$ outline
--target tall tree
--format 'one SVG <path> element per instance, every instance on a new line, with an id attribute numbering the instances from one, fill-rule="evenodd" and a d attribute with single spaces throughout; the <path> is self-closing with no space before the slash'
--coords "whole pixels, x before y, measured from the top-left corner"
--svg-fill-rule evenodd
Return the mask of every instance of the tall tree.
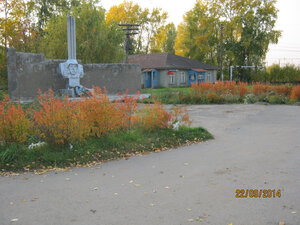
<path id="1" fill-rule="evenodd" d="M 75 7 L 79 6 L 81 2 L 80 0 L 34 0 L 36 8 L 37 22 L 37 26 L 38 26 L 40 30 L 42 30 L 46 24 L 52 17 L 60 15 L 64 13 L 69 12 Z M 96 3 L 99 1 L 95 2 Z"/>
<path id="2" fill-rule="evenodd" d="M 134 47 L 134 53 L 138 54 L 141 53 L 147 53 L 150 51 L 150 47 L 151 37 L 156 34 L 156 33 L 161 26 L 165 24 L 167 17 L 167 12 L 161 12 L 161 9 L 155 8 L 151 11 L 148 9 L 142 9 L 140 5 L 135 4 L 131 1 L 127 1 L 125 0 L 121 5 L 112 6 L 106 15 L 107 23 L 128 24 L 140 24 L 139 30 L 139 34 L 132 38 L 133 43 Z"/>
<path id="3" fill-rule="evenodd" d="M 5 16 L 0 18 L 0 35 L 1 45 L 6 47 L 11 47 L 15 48 L 20 51 L 30 51 L 34 48 L 32 40 L 34 40 L 36 33 L 34 24 L 31 22 L 34 20 L 33 13 L 34 9 L 34 5 L 32 1 L 18 0 L 0 0 L 0 13 Z"/>
<path id="4" fill-rule="evenodd" d="M 72 14 L 76 19 L 77 58 L 82 60 L 84 63 L 115 62 L 119 62 L 123 59 L 124 52 L 121 45 L 123 42 L 124 38 L 120 29 L 117 25 L 114 24 L 108 25 L 105 20 L 105 11 L 103 8 L 95 6 L 92 2 L 84 2 L 80 5 L 72 9 Z M 42 43 L 42 48 L 47 57 L 52 58 L 60 58 L 62 59 L 67 58 L 67 14 L 62 14 L 64 15 L 54 17 L 49 20 L 45 29 L 45 34 Z"/>
<path id="5" fill-rule="evenodd" d="M 277 10 L 275 7 L 276 0 L 246 0 L 242 1 L 238 0 L 198 0 L 193 9 L 185 14 L 184 21 L 178 28 L 178 36 L 175 44 L 177 53 L 186 56 L 209 63 L 214 63 L 219 65 L 220 59 L 220 24 L 224 23 L 224 66 L 227 67 L 231 65 L 258 65 L 263 63 L 270 43 L 277 43 L 281 34 L 280 31 L 274 30 L 275 23 L 277 18 Z M 250 76 L 244 72 L 240 71 L 238 79 L 247 80 Z"/>
<path id="6" fill-rule="evenodd" d="M 174 45 L 175 45 L 176 34 L 177 34 L 175 26 L 173 23 L 170 23 L 165 26 L 161 26 L 156 33 L 151 39 L 151 53 L 160 52 L 164 52 L 175 53 Z"/>

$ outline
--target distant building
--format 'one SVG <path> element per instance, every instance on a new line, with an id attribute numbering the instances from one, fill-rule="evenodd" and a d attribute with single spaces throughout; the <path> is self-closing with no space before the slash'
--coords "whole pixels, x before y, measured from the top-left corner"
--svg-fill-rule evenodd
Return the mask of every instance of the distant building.
<path id="1" fill-rule="evenodd" d="M 210 82 L 216 82 L 217 76 L 217 71 L 218 67 L 212 65 L 204 64 L 198 61 L 176 55 L 169 53 L 154 53 L 152 54 L 130 55 L 129 58 L 129 63 L 136 64 L 140 64 L 142 69 L 142 77 L 141 81 L 143 87 L 147 88 L 166 87 L 170 87 L 189 86 L 193 83 Z"/>

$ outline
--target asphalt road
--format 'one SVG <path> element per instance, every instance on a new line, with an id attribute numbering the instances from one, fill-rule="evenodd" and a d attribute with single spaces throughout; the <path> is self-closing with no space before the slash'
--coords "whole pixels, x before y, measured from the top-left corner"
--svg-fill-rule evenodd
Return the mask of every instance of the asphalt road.
<path id="1" fill-rule="evenodd" d="M 75 168 L 69 171 L 48 172 L 42 176 L 29 173 L 11 177 L 0 177 L 0 224 L 41 225 L 182 225 L 186 224 L 237 225 L 277 225 L 281 222 L 286 225 L 300 225 L 300 106 L 230 105 L 201 105 L 188 107 L 194 125 L 206 127 L 216 138 L 207 142 L 143 156 L 132 157 L 128 160 L 113 161 L 89 168 Z M 253 198 L 248 197 L 244 198 L 236 198 L 236 189 L 253 190 L 273 190 L 281 192 L 281 197 Z"/>

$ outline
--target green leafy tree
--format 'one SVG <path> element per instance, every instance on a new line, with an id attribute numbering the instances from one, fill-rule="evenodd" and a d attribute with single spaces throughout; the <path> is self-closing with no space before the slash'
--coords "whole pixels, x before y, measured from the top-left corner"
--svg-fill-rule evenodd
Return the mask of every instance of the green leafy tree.
<path id="1" fill-rule="evenodd" d="M 151 53 L 165 52 L 174 53 L 175 53 L 174 45 L 175 45 L 176 34 L 177 34 L 175 26 L 173 23 L 170 23 L 165 26 L 161 26 L 155 34 L 151 39 Z"/>
<path id="2" fill-rule="evenodd" d="M 275 7 L 276 0 L 246 0 L 242 1 L 238 0 L 198 0 L 193 9 L 186 13 L 183 23 L 178 26 L 178 33 L 175 45 L 176 53 L 185 56 L 202 61 L 220 65 L 220 27 L 223 22 L 224 26 L 224 46 L 224 67 L 227 68 L 231 65 L 261 65 L 264 60 L 270 43 L 277 43 L 281 34 L 280 31 L 274 30 L 275 23 L 277 18 L 277 10 Z M 249 80 L 250 76 L 246 71 L 240 70 L 236 78 L 240 80 Z"/>
<path id="3" fill-rule="evenodd" d="M 139 28 L 138 35 L 135 35 L 132 39 L 132 43 L 134 47 L 133 53 L 137 54 L 146 53 L 150 52 L 150 45 L 152 36 L 156 34 L 159 28 L 165 24 L 167 17 L 167 12 L 161 12 L 161 9 L 155 8 L 151 11 L 148 9 L 142 9 L 140 5 L 135 4 L 131 1 L 124 1 L 122 4 L 111 7 L 109 11 L 106 13 L 106 17 L 107 23 L 130 24 L 140 24 Z"/>
<path id="4" fill-rule="evenodd" d="M 115 24 L 107 24 L 105 20 L 105 11 L 103 8 L 95 6 L 92 2 L 83 2 L 82 4 L 72 9 L 72 15 L 76 20 L 77 59 L 81 59 L 83 63 L 116 62 L 120 62 L 124 56 L 124 52 L 122 48 L 122 44 L 124 40 L 124 37 L 119 27 Z M 59 58 L 63 59 L 67 58 L 67 15 L 64 14 L 60 16 L 52 17 L 45 28 L 45 34 L 42 43 L 42 49 L 48 58 Z"/>
<path id="5" fill-rule="evenodd" d="M 0 86 L 6 86 L 7 82 L 6 49 L 9 47 L 14 48 L 18 51 L 28 52 L 32 52 L 36 51 L 36 47 L 35 42 L 37 34 L 35 27 L 35 25 L 31 22 L 34 21 L 34 5 L 32 1 L 18 0 L 0 0 Z"/>
<path id="6" fill-rule="evenodd" d="M 72 9 L 73 8 L 79 6 L 81 1 L 77 0 L 34 0 L 36 8 L 35 11 L 36 11 L 37 19 L 37 26 L 38 26 L 40 30 L 42 30 L 46 24 L 51 18 L 55 16 L 62 15 L 63 13 L 67 13 L 71 11 Z M 98 1 L 94 2 L 97 3 Z"/>

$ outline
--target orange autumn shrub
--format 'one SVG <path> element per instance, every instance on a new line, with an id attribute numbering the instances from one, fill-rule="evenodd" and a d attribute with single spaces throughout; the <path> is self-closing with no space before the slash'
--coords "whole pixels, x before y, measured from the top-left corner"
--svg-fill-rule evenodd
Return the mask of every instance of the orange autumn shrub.
<path id="1" fill-rule="evenodd" d="M 271 90 L 272 92 L 274 88 L 269 84 L 263 84 L 259 82 L 253 82 L 252 85 L 252 93 L 255 95 L 268 94 Z"/>
<path id="2" fill-rule="evenodd" d="M 53 91 L 49 90 L 48 93 L 43 93 L 45 94 L 39 96 L 38 99 L 40 106 L 38 110 L 33 111 L 33 115 L 35 127 L 38 129 L 38 134 L 42 140 L 46 141 L 50 144 L 62 144 L 71 143 L 75 141 L 82 141 L 86 139 L 89 135 L 90 131 L 89 125 L 86 119 L 86 115 L 82 109 L 83 108 L 78 107 L 78 102 L 73 101 L 73 102 L 66 98 L 62 100 L 54 97 Z"/>
<path id="3" fill-rule="evenodd" d="M 223 95 L 230 94 L 235 95 L 239 94 L 239 88 L 236 83 L 235 81 L 231 81 L 221 82 L 219 81 L 214 84 L 214 90 L 218 93 L 216 94 Z"/>
<path id="4" fill-rule="evenodd" d="M 198 96 L 203 94 L 207 92 L 208 91 L 213 89 L 213 84 L 209 82 L 204 82 L 206 83 L 199 83 L 199 84 L 197 83 L 191 84 L 191 91 L 192 95 L 196 95 Z"/>
<path id="5" fill-rule="evenodd" d="M 141 127 L 147 130 L 152 131 L 158 128 L 170 128 L 171 124 L 172 114 L 166 111 L 161 103 L 156 101 L 153 105 L 146 105 L 144 109 L 140 112 L 141 116 L 137 118 L 136 124 Z"/>
<path id="6" fill-rule="evenodd" d="M 288 98 L 291 94 L 292 90 L 292 86 L 282 85 L 277 85 L 279 86 L 275 86 L 275 92 L 280 95 L 286 95 Z"/>
<path id="7" fill-rule="evenodd" d="M 300 98 L 300 85 L 296 85 L 298 86 L 294 86 L 291 92 L 291 96 L 290 99 L 293 100 L 298 100 L 299 102 Z"/>
<path id="8" fill-rule="evenodd" d="M 197 84 L 197 83 L 191 85 L 191 92 L 193 96 L 197 96 L 206 95 L 211 92 L 215 92 L 216 94 L 220 96 L 225 95 L 237 95 L 241 97 L 243 97 L 248 91 L 247 87 L 247 83 L 240 82 L 238 86 L 235 81 L 228 81 L 224 82 L 218 81 L 214 84 L 209 82 Z M 212 100 L 211 98 L 215 97 L 215 94 L 210 94 L 208 98 Z"/>
<path id="9" fill-rule="evenodd" d="M 120 98 L 121 99 L 114 102 L 110 102 L 106 94 L 103 93 L 101 89 L 97 87 L 93 87 L 94 91 L 93 95 L 87 98 L 80 102 L 80 106 L 81 110 L 85 113 L 87 122 L 89 125 L 91 133 L 91 136 L 99 137 L 105 135 L 110 132 L 119 130 L 120 129 L 131 126 L 131 121 L 133 116 L 136 111 L 136 97 L 132 97 L 130 98 L 126 95 Z"/>
<path id="10" fill-rule="evenodd" d="M 248 91 L 247 87 L 248 83 L 240 82 L 238 88 L 239 86 L 239 94 L 241 98 L 245 96 L 248 92 Z"/>
<path id="11" fill-rule="evenodd" d="M 22 143 L 26 141 L 29 134 L 31 134 L 33 130 L 32 127 L 31 121 L 29 120 L 21 106 L 21 104 L 12 102 L 10 98 L 6 95 L 3 100 L 0 103 L 0 141 L 4 141 L 6 143 Z"/>
<path id="12" fill-rule="evenodd" d="M 119 110 L 121 117 L 120 122 L 122 123 L 122 127 L 126 127 L 131 128 L 132 124 L 135 119 L 134 117 L 138 115 L 136 115 L 137 109 L 137 101 L 139 98 L 140 94 L 138 91 L 137 95 L 130 97 L 127 96 L 127 94 L 126 92 L 124 96 L 119 95 L 120 99 L 115 102 L 118 110 Z"/>
<path id="13" fill-rule="evenodd" d="M 219 95 L 214 91 L 210 91 L 212 92 L 208 92 L 206 95 L 206 102 L 209 103 L 218 103 L 220 99 Z"/>

